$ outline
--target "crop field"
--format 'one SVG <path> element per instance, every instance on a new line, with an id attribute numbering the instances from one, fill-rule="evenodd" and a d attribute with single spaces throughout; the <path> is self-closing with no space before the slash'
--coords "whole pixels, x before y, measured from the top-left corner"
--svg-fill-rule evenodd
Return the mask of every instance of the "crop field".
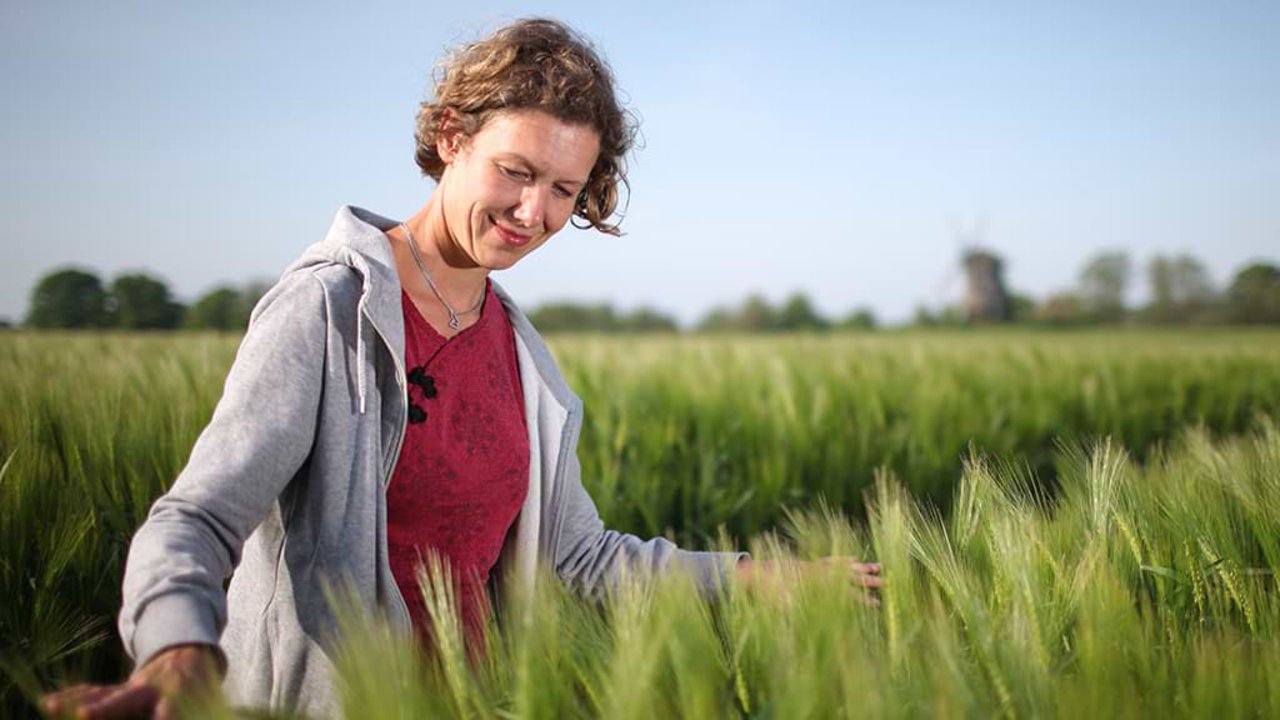
<path id="1" fill-rule="evenodd" d="M 917 716 L 992 717 L 1280 716 L 1280 604 L 1274 574 L 1280 567 L 1280 333 L 1235 331 L 1055 333 L 986 331 L 845 335 L 720 337 L 564 336 L 551 340 L 566 376 L 587 407 L 579 454 L 586 484 L 609 527 L 644 535 L 664 535 L 692 548 L 744 547 L 789 569 L 795 559 L 849 554 L 882 563 L 887 584 L 874 608 L 835 579 L 796 576 L 766 592 L 730 587 L 716 602 L 702 602 L 679 574 L 623 582 L 603 598 L 580 600 L 549 580 L 534 596 L 511 604 L 482 659 L 467 660 L 438 574 L 424 584 L 438 624 L 439 651 L 425 658 L 374 619 L 352 614 L 338 662 L 345 704 L 353 717 L 749 717 Z M 180 469 L 217 400 L 239 338 L 219 335 L 0 334 L 0 714 L 30 715 L 29 698 L 69 681 L 120 679 L 129 670 L 113 628 L 123 561 L 132 532 Z"/>

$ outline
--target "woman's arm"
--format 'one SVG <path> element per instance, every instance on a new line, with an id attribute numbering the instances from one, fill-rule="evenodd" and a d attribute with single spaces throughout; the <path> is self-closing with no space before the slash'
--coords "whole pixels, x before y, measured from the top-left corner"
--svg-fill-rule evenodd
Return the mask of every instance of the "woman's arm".
<path id="1" fill-rule="evenodd" d="M 119 625 L 122 642 L 138 667 L 127 682 L 107 686 L 79 685 L 44 697 L 47 713 L 77 712 L 80 717 L 102 718 L 164 715 L 175 694 L 208 691 L 225 671 L 225 660 L 216 646 L 226 621 L 226 594 L 222 586 L 238 562 L 245 539 L 255 529 L 310 453 L 316 428 L 328 330 L 328 314 L 324 286 L 310 271 L 288 274 L 262 298 L 244 337 L 212 418 L 195 443 L 187 464 L 168 492 L 156 501 L 131 543 L 125 573 Z"/>
<path id="2" fill-rule="evenodd" d="M 119 626 L 124 647 L 140 666 L 156 652 L 168 646 L 193 643 L 216 644 L 226 621 L 226 597 L 223 584 L 239 561 L 242 546 L 310 453 L 315 433 L 327 338 L 327 316 L 324 287 L 309 271 L 290 274 L 262 298 L 243 340 L 211 421 L 195 443 L 189 461 L 169 491 L 157 501 L 131 543 L 125 574 Z"/>
<path id="3" fill-rule="evenodd" d="M 555 568 L 562 580 L 587 595 L 598 594 L 627 574 L 651 575 L 674 565 L 692 574 L 705 596 L 713 598 L 720 595 L 739 562 L 748 561 L 746 552 L 721 553 L 688 551 L 663 538 L 642 539 L 633 535 L 606 530 L 594 503 L 582 485 L 580 465 L 575 453 L 570 451 L 562 490 L 565 494 L 560 521 L 560 538 L 556 549 Z"/>
<path id="4" fill-rule="evenodd" d="M 754 561 L 744 552 L 696 552 L 684 550 L 664 538 L 643 540 L 635 536 L 605 529 L 594 503 L 581 483 L 580 465 L 575 454 L 570 453 L 569 465 L 564 476 L 566 497 L 563 510 L 561 538 L 557 548 L 556 569 L 561 578 L 587 595 L 598 593 L 625 573 L 653 574 L 674 563 L 692 574 L 706 597 L 715 598 L 722 592 L 731 574 L 742 588 L 757 592 L 773 592 L 787 582 L 785 568 L 771 561 Z M 882 585 L 879 564 L 861 562 L 851 557 L 830 557 L 814 561 L 798 561 L 794 568 L 803 575 L 813 577 L 847 576 L 853 589 L 872 605 L 878 604 L 876 593 Z"/>

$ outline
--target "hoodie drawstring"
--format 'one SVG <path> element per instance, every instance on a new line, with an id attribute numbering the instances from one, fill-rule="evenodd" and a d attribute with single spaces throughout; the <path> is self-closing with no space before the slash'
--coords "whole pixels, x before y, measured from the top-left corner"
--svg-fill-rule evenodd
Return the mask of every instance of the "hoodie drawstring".
<path id="1" fill-rule="evenodd" d="M 365 308 L 365 294 L 363 291 L 358 306 L 356 355 L 359 408 L 359 414 L 363 415 L 366 411 L 365 366 L 365 351 L 362 333 Z"/>
<path id="2" fill-rule="evenodd" d="M 355 267 L 362 276 L 361 294 L 357 306 L 356 347 L 358 410 L 361 415 L 366 413 L 366 367 L 365 356 L 366 350 L 363 332 L 363 328 L 366 311 L 366 304 L 368 296 L 370 271 L 365 260 L 359 253 L 352 252 L 347 254 L 346 260 Z"/>

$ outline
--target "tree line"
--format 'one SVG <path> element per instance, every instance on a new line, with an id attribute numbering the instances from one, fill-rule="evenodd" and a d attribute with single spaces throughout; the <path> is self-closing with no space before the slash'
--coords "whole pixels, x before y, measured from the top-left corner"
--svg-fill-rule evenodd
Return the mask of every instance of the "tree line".
<path id="1" fill-rule="evenodd" d="M 143 272 L 121 273 L 107 285 L 92 271 L 72 267 L 55 270 L 43 276 L 32 291 L 29 311 L 23 326 L 38 329 L 90 329 L 169 330 L 182 328 L 229 331 L 239 331 L 247 327 L 250 312 L 270 285 L 263 282 L 251 282 L 239 287 L 224 285 L 207 292 L 189 306 L 177 301 L 165 281 Z"/>
<path id="2" fill-rule="evenodd" d="M 714 308 L 696 323 L 694 330 L 704 332 L 752 332 L 821 331 L 836 328 L 870 329 L 876 327 L 876 319 L 871 310 L 862 308 L 834 321 L 820 314 L 804 293 L 795 293 L 776 308 L 759 294 L 752 294 L 737 308 Z M 680 328 L 674 317 L 645 306 L 629 313 L 616 312 L 608 303 L 590 304 L 557 302 L 541 305 L 529 314 L 530 319 L 539 330 L 545 332 L 570 331 L 623 332 L 678 332 Z"/>
<path id="3" fill-rule="evenodd" d="M 143 272 L 124 273 L 105 283 L 92 271 L 68 266 L 43 275 L 32 292 L 29 311 L 23 326 L 35 329 L 97 329 L 152 330 L 192 329 L 240 331 L 246 328 L 253 308 L 270 284 L 256 281 L 237 288 L 226 284 L 213 289 L 188 306 L 178 301 L 163 280 Z M 822 330 L 834 327 L 872 328 L 877 324 L 871 310 L 861 309 L 834 323 L 819 314 L 804 294 L 795 294 L 776 309 L 759 295 L 750 296 L 740 308 L 712 310 L 697 326 L 700 331 L 755 331 Z M 646 306 L 630 312 L 617 311 L 609 303 L 583 303 L 560 301 L 540 305 L 529 313 L 531 321 L 544 332 L 575 331 L 645 333 L 675 333 L 681 329 L 673 316 Z"/>
<path id="4" fill-rule="evenodd" d="M 1255 262 L 1240 269 L 1225 289 L 1216 289 L 1204 264 L 1190 255 L 1154 256 L 1144 268 L 1150 296 L 1145 306 L 1130 306 L 1126 301 L 1135 276 L 1133 259 L 1123 251 L 1107 251 L 1090 258 L 1080 270 L 1074 287 L 1049 294 L 1042 301 L 1021 293 L 1010 293 L 1013 323 L 1055 326 L 1079 326 L 1128 323 L 1157 324 L 1280 324 L 1280 266 Z M 249 315 L 270 284 L 261 282 L 215 287 L 187 306 L 176 299 L 165 282 L 144 272 L 123 273 L 106 284 L 90 270 L 62 267 L 43 276 L 33 290 L 25 327 L 40 329 L 88 329 L 163 330 L 179 328 L 240 331 L 247 327 Z M 879 324 L 873 312 L 864 306 L 835 319 L 820 314 L 805 294 L 796 292 L 776 306 L 759 294 L 750 295 L 739 306 L 713 308 L 693 328 L 701 332 L 771 332 L 873 329 Z M 674 317 L 649 307 L 621 313 L 607 303 L 552 302 L 538 306 L 528 316 L 542 331 L 645 332 L 678 332 L 680 328 Z M 923 326 L 965 324 L 959 308 L 928 309 L 918 307 L 913 324 Z"/>

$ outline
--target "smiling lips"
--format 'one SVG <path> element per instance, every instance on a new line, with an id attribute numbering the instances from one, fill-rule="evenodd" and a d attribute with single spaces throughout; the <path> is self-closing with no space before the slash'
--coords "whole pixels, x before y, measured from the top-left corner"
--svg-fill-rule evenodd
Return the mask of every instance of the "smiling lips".
<path id="1" fill-rule="evenodd" d="M 509 230 L 495 223 L 494 226 L 500 237 L 508 244 L 515 246 L 522 246 L 529 243 L 533 239 L 533 235 L 524 235 Z"/>

